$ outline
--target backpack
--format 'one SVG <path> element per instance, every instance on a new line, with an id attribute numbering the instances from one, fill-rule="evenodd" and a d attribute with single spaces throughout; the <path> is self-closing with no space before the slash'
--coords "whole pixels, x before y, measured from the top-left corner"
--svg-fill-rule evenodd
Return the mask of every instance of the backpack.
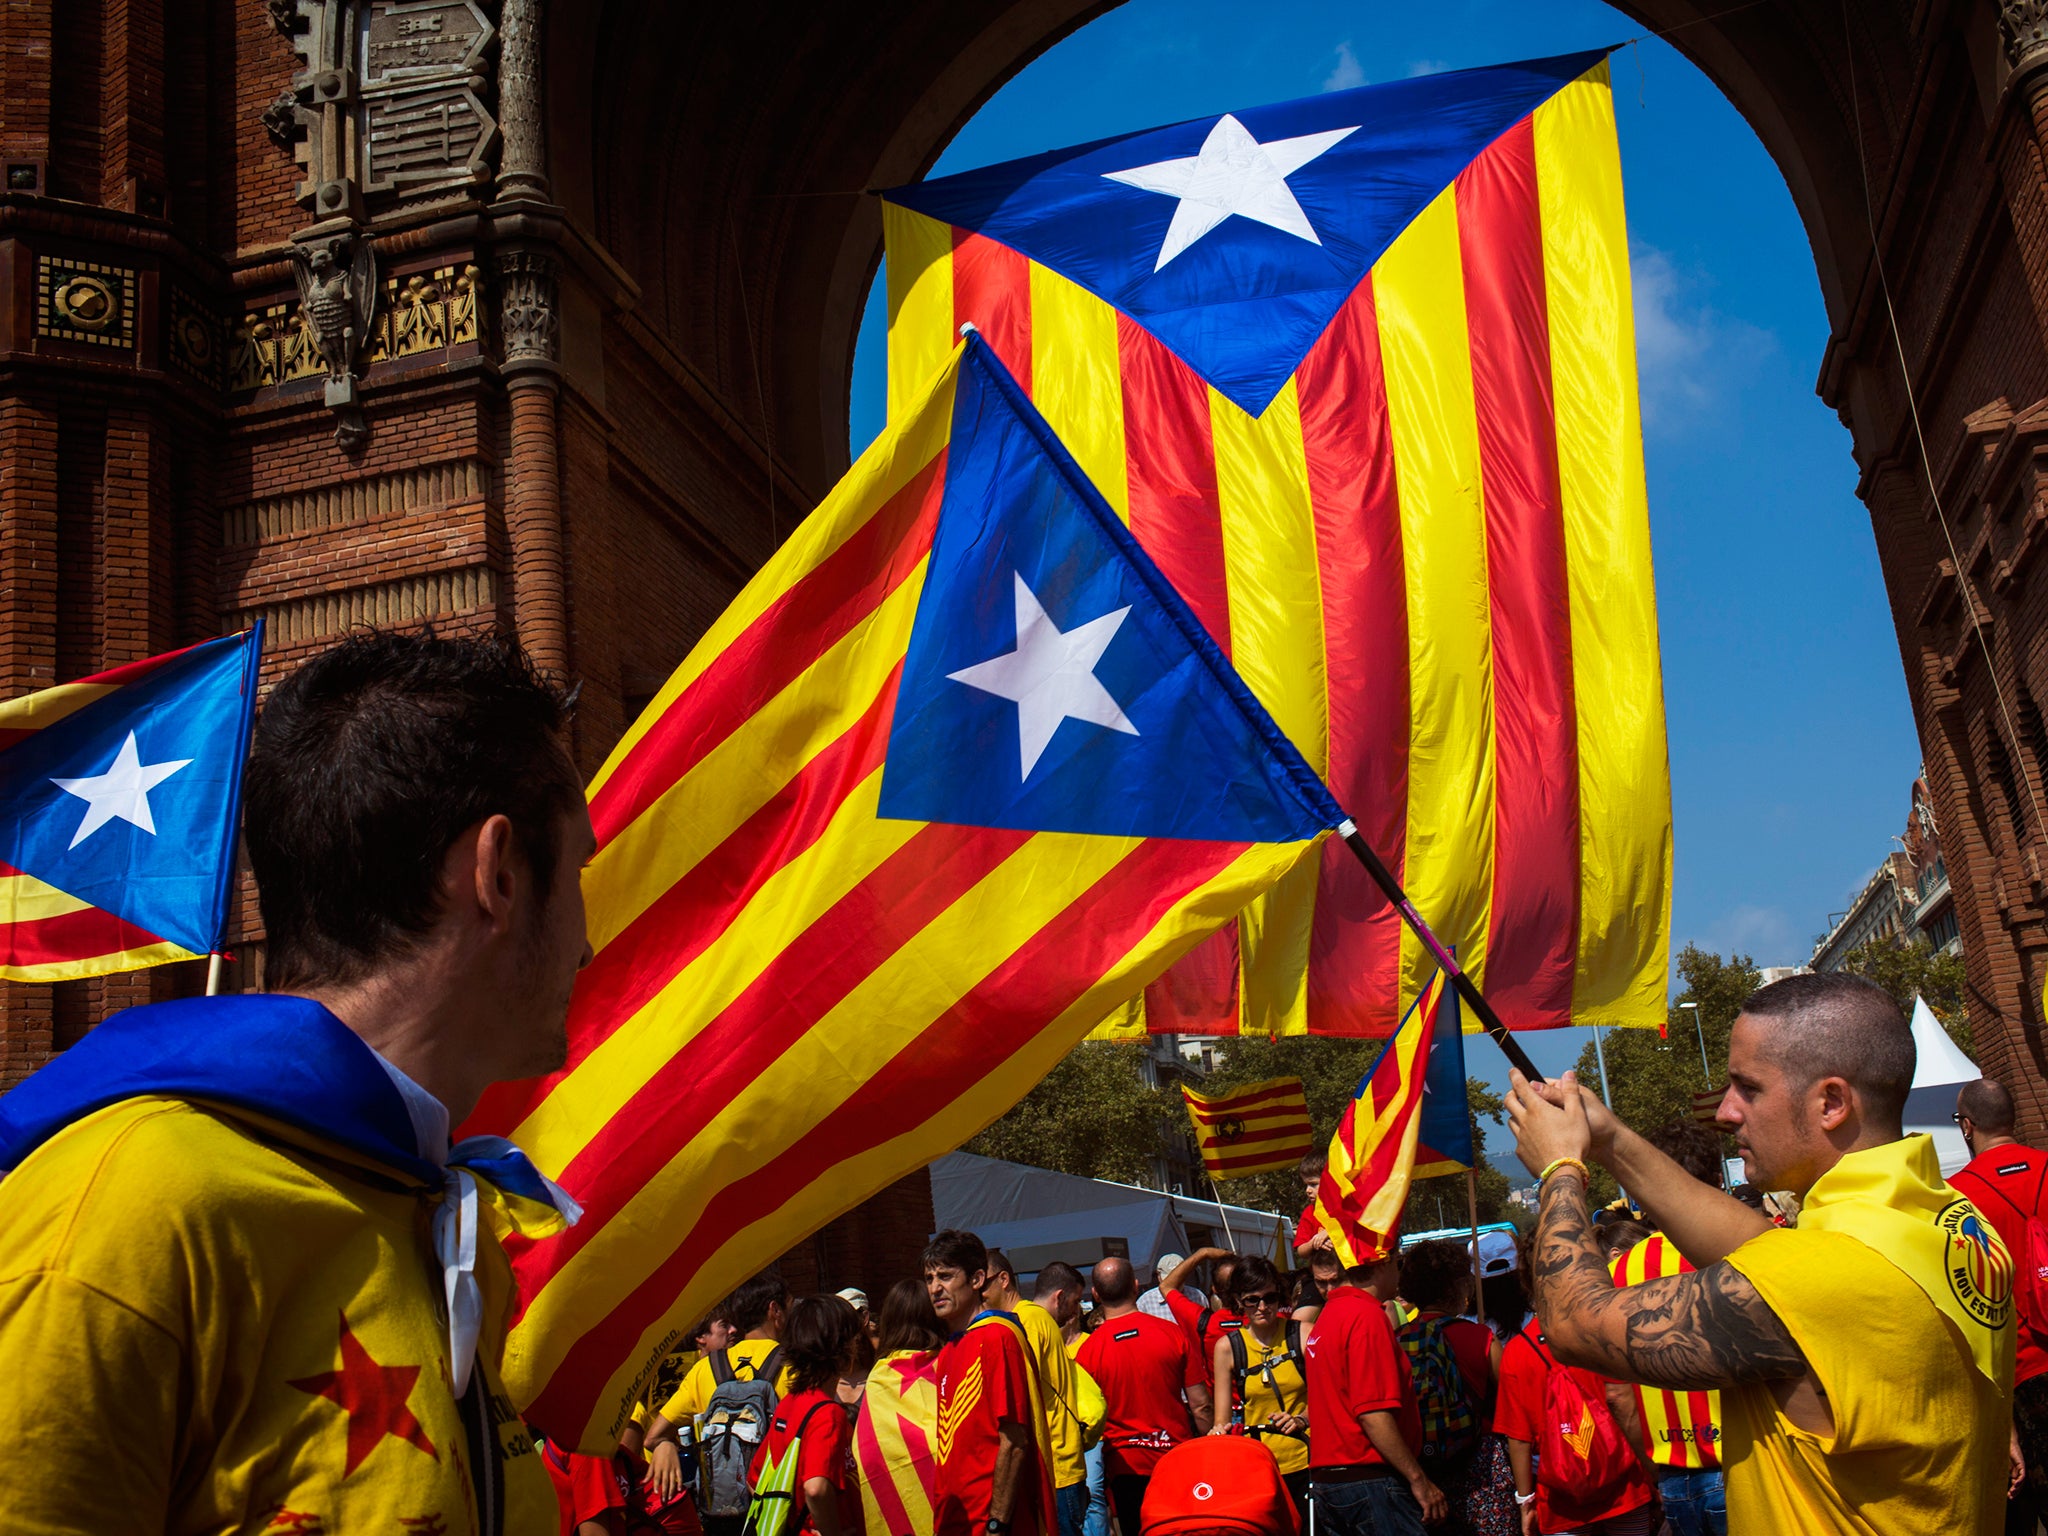
<path id="1" fill-rule="evenodd" d="M 1291 1319 L 1285 1325 L 1284 1345 L 1281 1352 L 1268 1355 L 1259 1369 L 1263 1380 L 1279 1395 L 1273 1379 L 1273 1367 L 1291 1361 L 1306 1383 L 1307 1375 L 1307 1357 L 1304 1350 L 1301 1324 Z M 1242 1327 L 1226 1333 L 1233 1357 L 1233 1417 L 1241 1424 L 1246 1384 L 1250 1373 L 1249 1350 Z M 1273 1431 L 1254 1431 L 1259 1434 Z"/>
<path id="2" fill-rule="evenodd" d="M 1451 1346 L 1444 1335 L 1444 1318 L 1416 1319 L 1404 1324 L 1395 1334 L 1407 1358 L 1421 1414 L 1422 1441 L 1416 1452 L 1421 1460 L 1439 1462 L 1455 1458 L 1471 1448 L 1478 1436 L 1471 1396 Z"/>
<path id="3" fill-rule="evenodd" d="M 749 1515 L 754 1501 L 749 1476 L 752 1459 L 769 1426 L 780 1398 L 776 1388 L 784 1354 L 779 1344 L 756 1367 L 750 1380 L 736 1378 L 728 1349 L 720 1349 L 711 1358 L 715 1387 L 699 1423 L 697 1441 L 700 1463 L 700 1514 L 733 1518 Z"/>
<path id="4" fill-rule="evenodd" d="M 797 1472 L 803 1436 L 812 1418 L 821 1410 L 840 1406 L 829 1399 L 814 1404 L 798 1424 L 779 1461 L 771 1454 L 764 1454 L 760 1480 L 752 1486 L 743 1532 L 751 1536 L 781 1536 L 789 1528 L 795 1504 Z"/>
<path id="5" fill-rule="evenodd" d="M 2038 1215 L 2044 1181 L 2048 1183 L 2048 1164 L 2044 1164 L 2036 1186 L 2033 1211 L 2024 1210 L 1989 1179 L 1980 1179 L 1981 1183 L 2019 1216 L 2025 1225 L 2017 1249 L 2011 1255 L 2014 1263 L 2013 1292 L 2019 1319 L 2039 1337 L 2048 1338 L 2048 1227 Z"/>
<path id="6" fill-rule="evenodd" d="M 1562 1367 L 1535 1340 L 1522 1336 L 1547 1367 L 1536 1476 L 1539 1482 L 1584 1508 L 1611 1503 L 1638 1474 L 1638 1460 L 1603 1397 L 1589 1393 L 1573 1371 Z"/>

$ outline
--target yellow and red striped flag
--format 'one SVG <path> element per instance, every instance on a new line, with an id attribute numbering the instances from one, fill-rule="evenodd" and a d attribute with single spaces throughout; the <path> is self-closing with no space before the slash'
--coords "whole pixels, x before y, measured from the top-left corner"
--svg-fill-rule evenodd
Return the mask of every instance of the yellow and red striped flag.
<path id="1" fill-rule="evenodd" d="M 870 1372 L 857 1415 L 854 1442 L 866 1536 L 933 1536 L 936 1487 L 936 1435 L 938 1420 L 937 1351 L 898 1351 L 881 1358 Z"/>
<path id="2" fill-rule="evenodd" d="M 1183 1093 L 1205 1168 L 1212 1179 L 1236 1178 L 1292 1168 L 1314 1143 L 1302 1079 L 1283 1077 L 1247 1085 L 1219 1095 L 1205 1095 L 1183 1086 Z"/>
<path id="3" fill-rule="evenodd" d="M 897 189 L 885 199 L 891 411 L 904 410 L 966 320 L 976 324 L 1449 945 L 1512 1028 L 1659 1024 L 1666 1010 L 1671 839 L 1668 772 L 1621 177 L 1605 56 L 1590 54 L 1425 77 L 1193 121 Z M 1346 851 L 1333 844 L 1145 992 L 1144 1018 L 1154 1032 L 1386 1035 L 1435 964 Z"/>
<path id="4" fill-rule="evenodd" d="M 1440 972 L 1431 977 L 1406 1019 L 1384 1046 L 1346 1109 L 1333 1140 L 1314 1207 L 1317 1220 L 1347 1267 L 1390 1252 L 1413 1179 L 1467 1170 L 1474 1158 L 1456 991 Z"/>
<path id="5" fill-rule="evenodd" d="M 594 960 L 577 980 L 562 1071 L 488 1092 L 468 1129 L 511 1135 L 579 1201 L 585 1219 L 560 1237 L 508 1243 L 524 1304 L 507 1341 L 506 1381 L 524 1410 L 552 1438 L 596 1453 L 613 1445 L 645 1377 L 722 1294 L 839 1214 L 966 1140 L 1015 1103 L 1107 1013 L 1312 851 L 1342 814 L 1226 666 L 1122 530 L 985 347 L 972 340 L 937 371 L 922 402 L 900 415 L 709 631 L 600 770 L 588 791 L 598 848 L 583 877 Z M 1051 673 L 1015 686 L 1005 667 L 1059 648 Z M 1234 814 L 1285 799 L 1290 815 L 1257 826 Z M 1155 812 L 1166 821 L 1128 836 L 1098 826 Z M 1178 771 L 1125 772 L 1146 752 Z M 1214 772 L 1228 737 L 1246 749 Z M 1056 811 L 1082 830 L 1041 830 Z"/>

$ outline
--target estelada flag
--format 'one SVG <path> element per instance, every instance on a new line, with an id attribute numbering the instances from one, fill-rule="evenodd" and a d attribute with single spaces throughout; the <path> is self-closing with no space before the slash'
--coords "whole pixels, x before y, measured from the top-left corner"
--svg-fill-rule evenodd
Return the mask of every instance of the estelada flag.
<path id="1" fill-rule="evenodd" d="M 1292 1168 L 1313 1144 L 1313 1134 L 1302 1081 L 1297 1077 L 1283 1077 L 1242 1086 L 1221 1094 L 1207 1096 L 1183 1085 L 1183 1092 L 1206 1172 L 1214 1179 L 1233 1178 Z"/>
<path id="2" fill-rule="evenodd" d="M 1382 1048 L 1347 1107 L 1333 1139 L 1314 1207 L 1317 1219 L 1347 1267 L 1391 1250 L 1412 1179 L 1467 1170 L 1474 1158 L 1457 993 L 1440 972 L 1433 975 L 1397 1031 Z"/>
<path id="3" fill-rule="evenodd" d="M 228 912 L 243 771 L 254 713 L 261 625 L 246 632 L 133 663 L 0 704 L 0 978 L 52 982 L 198 958 L 221 947 Z"/>
<path id="4" fill-rule="evenodd" d="M 937 1352 L 897 1351 L 879 1359 L 869 1375 L 856 1417 L 853 1448 L 858 1473 L 866 1536 L 933 1536 L 937 1473 L 935 1440 L 938 1417 Z"/>
<path id="5" fill-rule="evenodd" d="M 1603 52 L 1424 77 L 1203 118 L 900 188 L 885 194 L 890 393 L 898 413 L 942 360 L 960 322 L 974 322 L 1361 829 L 1512 1028 L 1657 1024 L 1666 1013 L 1671 835 L 1668 774 L 1620 165 Z M 1146 992 L 1144 1013 L 1154 1032 L 1387 1034 L 1434 964 L 1348 854 L 1333 844 Z"/>
<path id="6" fill-rule="evenodd" d="M 551 1076 L 488 1092 L 470 1129 L 509 1133 L 585 1207 L 585 1220 L 557 1239 L 509 1244 L 524 1302 L 507 1344 L 507 1383 L 549 1437 L 598 1453 L 613 1446 L 643 1380 L 718 1298 L 839 1213 L 966 1140 L 1015 1103 L 1106 1013 L 1312 851 L 1343 814 L 980 340 L 970 338 L 714 625 L 593 780 L 589 802 L 598 845 L 583 879 L 594 956 L 570 1004 L 568 1066 Z"/>

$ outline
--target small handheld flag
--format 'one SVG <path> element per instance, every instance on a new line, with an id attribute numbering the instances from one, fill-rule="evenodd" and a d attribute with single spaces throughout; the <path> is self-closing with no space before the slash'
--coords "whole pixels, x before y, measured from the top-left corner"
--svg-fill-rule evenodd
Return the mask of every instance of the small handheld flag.
<path id="1" fill-rule="evenodd" d="M 1206 1172 L 1213 1179 L 1237 1178 L 1292 1168 L 1314 1143 L 1302 1079 L 1284 1077 L 1246 1085 L 1218 1095 L 1205 1095 L 1183 1086 L 1183 1092 Z"/>
<path id="2" fill-rule="evenodd" d="M 1466 1170 L 1474 1160 L 1457 992 L 1440 972 L 1431 980 L 1361 1082 L 1329 1147 L 1329 1157 L 1315 1204 L 1317 1218 L 1347 1267 L 1391 1251 L 1412 1180 Z"/>
<path id="3" fill-rule="evenodd" d="M 0 706 L 0 977 L 22 981 L 52 981 L 128 970 L 202 956 L 221 947 L 227 914 L 243 772 L 254 711 L 261 625 L 248 631 L 40 691 Z"/>

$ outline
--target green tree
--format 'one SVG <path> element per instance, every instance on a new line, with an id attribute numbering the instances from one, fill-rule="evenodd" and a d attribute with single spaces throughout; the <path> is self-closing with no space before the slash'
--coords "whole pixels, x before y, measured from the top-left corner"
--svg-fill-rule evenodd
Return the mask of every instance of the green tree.
<path id="1" fill-rule="evenodd" d="M 1133 1043 L 1083 1042 L 1009 1112 L 966 1144 L 965 1151 L 1080 1176 L 1141 1183 L 1180 1109 L 1180 1094 L 1146 1085 L 1143 1046 Z"/>
<path id="2" fill-rule="evenodd" d="M 1917 937 L 1907 944 L 1894 939 L 1873 940 L 1853 951 L 1844 962 L 1845 969 L 1868 978 L 1886 990 L 1910 1019 L 1916 995 L 1923 999 L 1960 1049 L 1975 1060 L 1974 1042 L 1965 1006 L 1965 968 L 1960 955 L 1936 952 L 1926 937 Z"/>

